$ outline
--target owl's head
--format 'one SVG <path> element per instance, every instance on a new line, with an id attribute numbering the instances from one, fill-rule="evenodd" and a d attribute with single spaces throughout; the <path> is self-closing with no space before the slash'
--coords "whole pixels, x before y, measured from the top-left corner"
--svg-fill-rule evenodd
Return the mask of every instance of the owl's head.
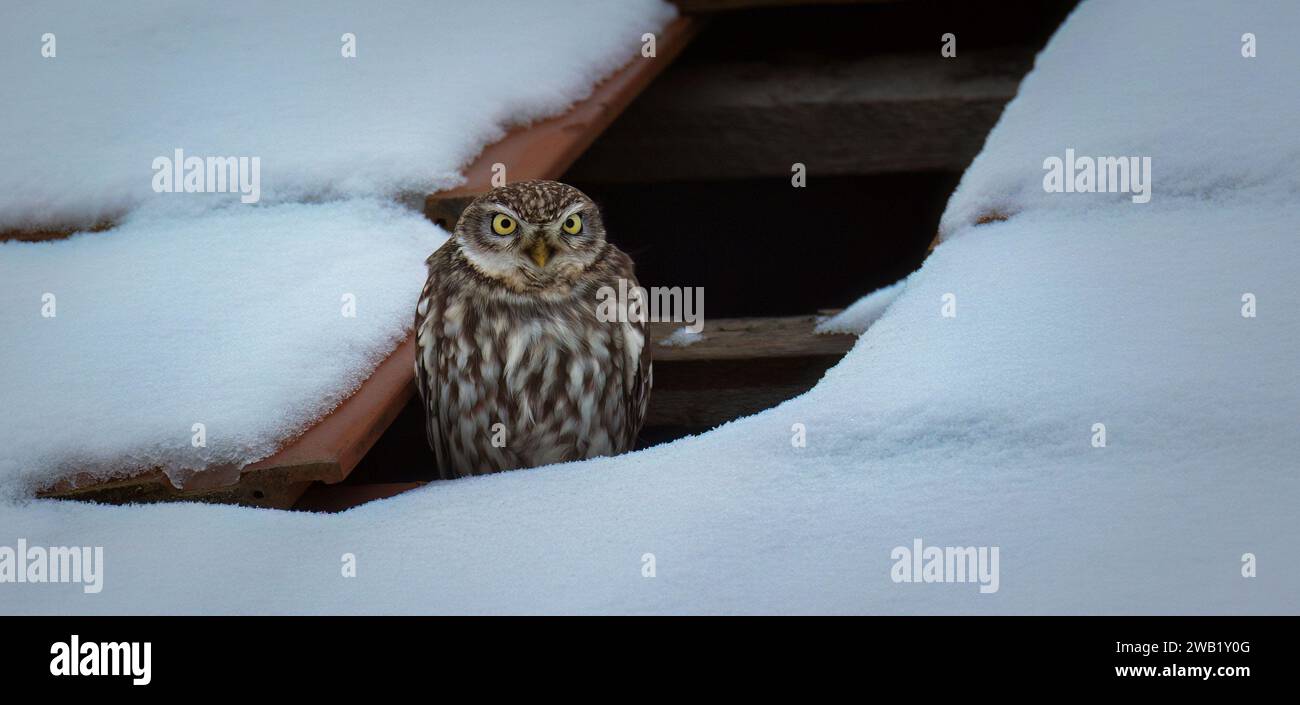
<path id="1" fill-rule="evenodd" d="M 584 271 L 595 262 L 605 246 L 605 231 L 599 211 L 591 199 L 577 189 L 559 182 L 535 180 L 519 182 L 496 188 L 473 201 L 462 214 L 453 233 L 467 259 L 479 272 L 519 293 L 553 290 L 567 291 Z"/>

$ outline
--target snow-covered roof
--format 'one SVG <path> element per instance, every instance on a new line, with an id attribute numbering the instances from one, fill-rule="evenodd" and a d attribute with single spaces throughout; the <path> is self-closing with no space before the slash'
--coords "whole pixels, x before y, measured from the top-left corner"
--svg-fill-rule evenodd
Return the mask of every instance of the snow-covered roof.
<path id="1" fill-rule="evenodd" d="M 0 171 L 0 231 L 112 219 L 118 227 L 54 242 L 0 242 L 0 325 L 7 343 L 0 355 L 0 386 L 15 412 L 0 428 L 0 494 L 29 494 L 37 485 L 78 474 L 123 476 L 160 466 L 176 482 L 203 468 L 235 469 L 266 457 L 352 393 L 410 328 L 427 257 L 447 236 L 421 216 L 383 203 L 400 193 L 421 193 L 457 183 L 461 167 L 507 126 L 562 112 L 607 73 L 639 55 L 643 33 L 659 31 L 676 12 L 665 2 L 585 3 L 526 2 L 314 4 L 311 10 L 260 2 L 185 5 L 153 1 L 120 6 L 44 3 L 11 8 L 0 31 L 1 134 L 6 168 Z M 240 202 L 247 193 L 156 193 L 154 160 L 171 159 L 178 171 L 186 158 L 257 158 L 261 175 L 256 204 Z M 39 52 L 49 34 L 53 57 Z"/>
<path id="2" fill-rule="evenodd" d="M 1295 372 L 1300 330 L 1293 264 L 1300 259 L 1294 175 L 1276 171 L 1297 143 L 1294 133 L 1278 133 L 1276 115 L 1294 115 L 1297 95 L 1281 78 L 1299 64 L 1300 7 L 1292 3 L 1203 5 L 1169 1 L 1143 3 L 1085 2 L 1058 32 L 955 196 L 945 221 L 947 237 L 847 357 L 806 395 L 705 434 L 618 457 L 435 484 L 335 516 L 195 505 L 111 507 L 42 502 L 4 508 L 0 532 L 50 544 L 104 546 L 109 575 L 102 593 L 84 596 L 79 586 L 8 586 L 5 612 L 363 612 L 1274 613 L 1300 610 L 1300 564 L 1296 558 L 1300 397 Z M 1111 194 L 1041 194 L 1042 161 L 1069 146 L 1097 155 L 1154 155 L 1153 198 L 1145 205 Z M 927 545 L 997 547 L 1000 557 L 998 591 L 986 594 L 970 583 L 899 583 L 890 578 L 895 548 Z M 974 227 L 973 214 L 996 209 L 1008 220 Z M 1239 566 L 1248 552 L 1259 560 L 1258 578 L 1243 578 Z M 340 578 L 340 556 L 356 557 L 358 578 Z M 1256 58 L 1239 54 L 1245 31 L 1259 38 Z M 1159 77 L 1158 90 L 1133 91 L 1144 71 Z M 1244 317 L 1247 293 L 1259 308 Z M 655 577 L 642 573 L 650 554 Z"/>

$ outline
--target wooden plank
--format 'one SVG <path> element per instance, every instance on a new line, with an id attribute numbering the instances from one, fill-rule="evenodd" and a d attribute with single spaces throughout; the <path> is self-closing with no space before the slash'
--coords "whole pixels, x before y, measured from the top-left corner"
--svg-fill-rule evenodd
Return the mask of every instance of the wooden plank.
<path id="1" fill-rule="evenodd" d="M 817 318 L 813 316 L 771 317 L 706 320 L 701 331 L 702 340 L 687 346 L 665 345 L 662 341 L 675 331 L 687 324 L 680 322 L 656 322 L 648 324 L 650 338 L 654 344 L 655 362 L 671 363 L 710 360 L 750 360 L 776 358 L 800 358 L 830 356 L 838 358 L 848 351 L 856 337 L 835 334 L 819 335 L 814 332 Z"/>
<path id="2" fill-rule="evenodd" d="M 774 62 L 758 60 L 683 63 L 651 87 L 574 165 L 565 178 L 577 183 L 613 183 L 789 177 L 793 163 L 805 164 L 811 181 L 820 175 L 851 175 L 927 171 L 961 172 L 969 164 L 1032 64 L 1034 50 L 1027 48 L 965 50 L 957 59 L 941 59 L 936 52 Z"/>
<path id="3" fill-rule="evenodd" d="M 756 413 L 811 389 L 829 369 L 851 349 L 858 336 L 841 334 L 815 335 L 816 316 L 707 320 L 701 341 L 686 347 L 664 346 L 661 341 L 682 324 L 651 324 L 651 337 L 655 344 L 655 382 L 646 426 L 707 429 L 736 418 Z"/>
<path id="4" fill-rule="evenodd" d="M 7 241 L 19 241 L 34 242 L 64 239 L 77 232 L 103 232 L 113 227 L 120 216 L 116 218 L 101 220 L 87 226 L 63 225 L 52 225 L 40 228 L 0 230 L 0 242 Z"/>
<path id="5" fill-rule="evenodd" d="M 161 472 L 154 469 L 126 479 L 101 482 L 84 477 L 64 481 L 38 492 L 38 496 L 86 499 L 111 502 L 186 499 L 248 503 L 264 506 L 291 506 L 313 481 L 335 483 L 344 480 L 414 394 L 414 340 L 409 335 L 377 368 L 358 390 L 329 414 L 269 458 L 234 472 L 207 472 L 197 474 L 181 488 L 175 488 Z M 592 95 L 561 116 L 516 129 L 499 142 L 490 146 L 466 169 L 467 185 L 429 198 L 436 204 L 441 198 L 464 198 L 489 187 L 493 163 L 507 163 L 510 179 L 556 178 L 678 53 L 695 33 L 699 21 L 679 17 L 660 34 L 655 59 L 638 57 L 594 88 Z"/>
<path id="6" fill-rule="evenodd" d="M 60 485 L 59 489 L 39 492 L 37 496 L 115 504 L 148 503 L 170 501 L 189 501 L 228 504 L 266 508 L 291 509 L 312 484 L 312 481 L 282 481 L 279 477 L 259 476 L 240 483 L 223 486 L 194 489 L 176 489 L 160 471 L 152 471 L 144 475 L 75 487 Z"/>

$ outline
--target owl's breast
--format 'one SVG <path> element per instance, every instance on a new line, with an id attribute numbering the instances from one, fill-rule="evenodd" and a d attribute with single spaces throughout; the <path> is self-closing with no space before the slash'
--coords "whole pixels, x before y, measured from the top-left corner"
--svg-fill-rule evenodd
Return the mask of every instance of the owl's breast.
<path id="1" fill-rule="evenodd" d="M 619 364 L 622 357 L 615 326 L 596 320 L 593 308 L 576 301 L 567 305 L 515 305 L 451 299 L 443 312 L 439 368 L 446 371 L 441 400 L 445 418 L 451 425 L 448 442 L 453 459 L 480 472 L 547 464 L 621 452 L 626 420 Z"/>

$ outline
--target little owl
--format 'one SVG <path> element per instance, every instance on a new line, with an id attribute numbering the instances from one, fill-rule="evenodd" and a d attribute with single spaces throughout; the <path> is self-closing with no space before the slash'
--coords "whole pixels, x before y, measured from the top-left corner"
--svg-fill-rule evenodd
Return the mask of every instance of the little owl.
<path id="1" fill-rule="evenodd" d="M 618 292 L 621 278 L 629 292 L 637 286 L 630 257 L 607 241 L 600 211 L 586 195 L 571 186 L 549 181 L 526 181 L 497 188 L 473 201 L 463 212 L 450 239 L 427 259 L 428 277 L 417 304 L 415 374 L 426 413 L 427 436 L 444 479 L 621 453 L 632 448 L 643 422 L 652 380 L 652 365 L 644 321 L 607 322 L 598 317 L 598 291 L 604 286 Z"/>

